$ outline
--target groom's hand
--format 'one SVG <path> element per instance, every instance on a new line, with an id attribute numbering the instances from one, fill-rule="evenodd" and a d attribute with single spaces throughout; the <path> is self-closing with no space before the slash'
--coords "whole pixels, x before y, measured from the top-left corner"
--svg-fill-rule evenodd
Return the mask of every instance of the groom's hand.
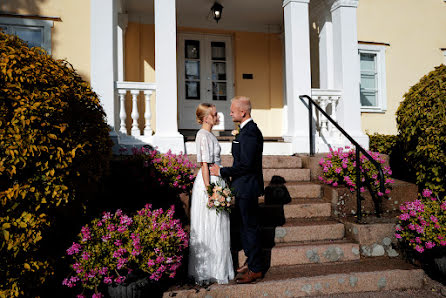
<path id="1" fill-rule="evenodd" d="M 210 174 L 213 176 L 220 176 L 220 167 L 216 164 L 215 164 L 211 166 L 210 170 Z"/>

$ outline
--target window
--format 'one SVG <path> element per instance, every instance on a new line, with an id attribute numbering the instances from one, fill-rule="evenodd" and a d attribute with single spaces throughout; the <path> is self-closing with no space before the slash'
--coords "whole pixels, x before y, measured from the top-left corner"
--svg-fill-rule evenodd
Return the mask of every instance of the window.
<path id="1" fill-rule="evenodd" d="M 361 112 L 382 112 L 386 111 L 386 87 L 385 64 L 385 46 L 380 45 L 358 44 L 359 51 L 360 67 L 360 92 Z"/>
<path id="2" fill-rule="evenodd" d="M 53 21 L 21 18 L 0 17 L 0 27 L 5 33 L 10 34 L 15 34 L 20 38 L 26 41 L 30 47 L 40 47 L 46 50 L 51 55 L 51 28 L 53 25 Z"/>

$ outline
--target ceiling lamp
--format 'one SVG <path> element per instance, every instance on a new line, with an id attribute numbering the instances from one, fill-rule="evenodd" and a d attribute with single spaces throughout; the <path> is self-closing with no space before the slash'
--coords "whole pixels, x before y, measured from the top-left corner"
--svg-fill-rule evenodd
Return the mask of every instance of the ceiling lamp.
<path id="1" fill-rule="evenodd" d="M 213 16 L 213 18 L 216 20 L 217 24 L 220 19 L 222 14 L 223 6 L 217 2 L 215 2 L 211 8 L 211 12 Z"/>

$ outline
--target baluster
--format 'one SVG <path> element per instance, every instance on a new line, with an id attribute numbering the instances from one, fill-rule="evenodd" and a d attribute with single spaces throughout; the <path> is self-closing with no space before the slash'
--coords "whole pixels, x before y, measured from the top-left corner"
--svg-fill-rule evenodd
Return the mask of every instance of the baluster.
<path id="1" fill-rule="evenodd" d="M 132 114 L 131 112 L 132 122 L 131 135 L 134 136 L 140 135 L 141 134 L 138 126 L 139 114 L 137 106 L 137 97 L 140 92 L 139 90 L 131 90 L 132 98 Z"/>
<path id="2" fill-rule="evenodd" d="M 152 90 L 146 90 L 144 91 L 145 101 L 145 115 L 144 113 L 145 121 L 144 136 L 149 136 L 153 135 L 153 132 L 151 126 L 151 113 L 150 102 L 150 98 L 152 94 Z"/>
<path id="3" fill-rule="evenodd" d="M 321 124 L 321 135 L 327 136 L 328 130 L 328 120 L 325 116 L 321 115 L 320 126 Z M 321 99 L 320 105 L 322 110 L 325 112 L 327 112 L 328 101 L 326 97 L 324 95 Z"/>
<path id="4" fill-rule="evenodd" d="M 120 110 L 119 114 L 120 120 L 120 127 L 119 131 L 124 134 L 127 134 L 126 123 L 126 117 L 125 102 L 125 98 L 127 91 L 127 90 L 120 89 L 118 90 L 120 106 L 119 108 Z"/>

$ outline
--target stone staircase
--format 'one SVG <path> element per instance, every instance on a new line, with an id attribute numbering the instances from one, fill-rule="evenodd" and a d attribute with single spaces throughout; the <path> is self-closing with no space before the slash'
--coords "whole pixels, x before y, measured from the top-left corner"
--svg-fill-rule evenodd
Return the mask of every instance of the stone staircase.
<path id="1" fill-rule="evenodd" d="M 299 157 L 289 156 L 264 156 L 263 160 L 265 187 L 274 175 L 282 176 L 286 181 L 286 186 L 292 198 L 291 202 L 285 205 L 266 205 L 263 198 L 260 198 L 260 217 L 263 223 L 262 234 L 262 245 L 270 267 L 263 280 L 254 284 L 238 285 L 233 281 L 228 285 L 213 285 L 206 289 L 172 288 L 163 297 L 260 297 L 264 296 L 289 297 L 324 295 L 373 291 L 421 288 L 423 284 L 424 272 L 397 258 L 380 257 L 368 258 L 361 256 L 359 243 L 349 236 L 343 223 L 332 216 L 332 204 L 324 200 L 322 184 L 310 181 L 310 169 L 302 168 L 302 161 Z M 222 161 L 223 165 L 231 165 L 233 157 L 223 156 Z M 238 254 L 239 264 L 243 264 L 245 257 L 243 251 Z"/>

